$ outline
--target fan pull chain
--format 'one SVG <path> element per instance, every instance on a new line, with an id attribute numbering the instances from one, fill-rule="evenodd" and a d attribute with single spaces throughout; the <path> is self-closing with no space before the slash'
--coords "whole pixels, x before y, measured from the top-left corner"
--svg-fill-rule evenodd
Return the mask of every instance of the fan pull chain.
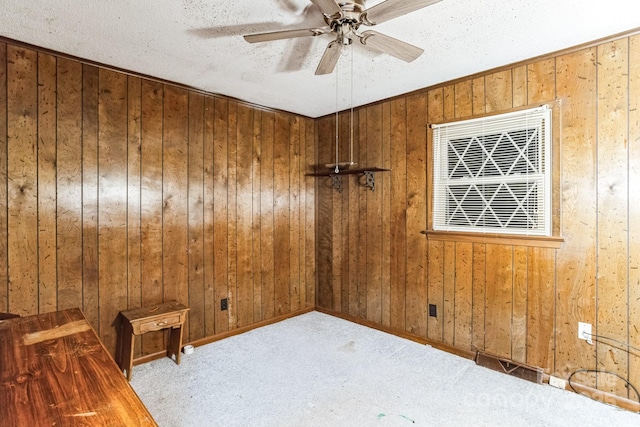
<path id="1" fill-rule="evenodd" d="M 336 131 L 335 140 L 335 174 L 339 173 L 339 130 L 338 126 L 339 120 L 338 106 L 339 88 L 339 64 L 336 64 L 336 123 L 335 127 Z"/>
<path id="2" fill-rule="evenodd" d="M 354 88 L 353 82 L 354 78 L 353 53 L 353 47 L 351 44 L 350 48 L 351 52 L 351 79 L 350 86 L 351 84 L 350 91 L 351 91 L 350 110 L 350 164 L 353 165 L 353 143 L 354 125 L 353 114 L 354 116 L 353 97 Z"/>

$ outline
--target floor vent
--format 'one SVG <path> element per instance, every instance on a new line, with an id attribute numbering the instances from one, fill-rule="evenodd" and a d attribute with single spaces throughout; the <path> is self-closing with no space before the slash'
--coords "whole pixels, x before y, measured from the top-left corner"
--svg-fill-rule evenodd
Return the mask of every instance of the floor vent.
<path id="1" fill-rule="evenodd" d="M 502 358 L 486 353 L 478 352 L 476 358 L 476 364 L 490 369 L 523 379 L 537 383 L 542 383 L 543 373 L 543 369 Z"/>

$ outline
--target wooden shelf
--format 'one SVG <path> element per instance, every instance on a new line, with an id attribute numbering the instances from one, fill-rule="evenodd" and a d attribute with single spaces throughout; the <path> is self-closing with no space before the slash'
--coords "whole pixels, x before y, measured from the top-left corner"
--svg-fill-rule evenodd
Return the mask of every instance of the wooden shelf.
<path id="1" fill-rule="evenodd" d="M 387 169 L 375 167 L 367 168 L 346 169 L 340 170 L 336 173 L 334 168 L 324 172 L 312 173 L 305 174 L 307 176 L 322 177 L 338 175 L 347 175 L 360 174 L 364 174 L 368 172 L 386 172 L 391 170 Z"/>
<path id="2" fill-rule="evenodd" d="M 374 173 L 379 172 L 386 172 L 391 170 L 375 167 L 366 168 L 365 166 L 361 168 L 350 169 L 346 168 L 337 172 L 333 169 L 330 169 L 324 172 L 312 173 L 306 174 L 306 176 L 319 177 L 331 177 L 333 188 L 340 192 L 342 191 L 341 175 L 362 175 L 366 176 L 366 182 L 362 185 L 374 192 L 375 189 L 375 182 Z"/>

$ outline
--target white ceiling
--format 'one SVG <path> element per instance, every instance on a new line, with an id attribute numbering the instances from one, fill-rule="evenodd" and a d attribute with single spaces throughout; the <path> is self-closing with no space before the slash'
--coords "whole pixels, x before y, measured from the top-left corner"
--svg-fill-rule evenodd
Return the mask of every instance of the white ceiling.
<path id="1" fill-rule="evenodd" d="M 390 56 L 376 53 L 359 44 L 339 61 L 337 71 L 328 76 L 315 76 L 314 72 L 326 45 L 332 40 L 330 35 L 255 44 L 246 43 L 241 35 L 249 33 L 324 26 L 319 9 L 306 0 L 0 0 L 0 35 L 90 60 L 168 80 L 268 107 L 315 117 L 386 98 L 640 27 L 638 0 L 447 0 L 373 27 L 378 31 L 424 48 L 426 52 L 410 65 Z M 368 8 L 382 0 L 367 0 Z"/>

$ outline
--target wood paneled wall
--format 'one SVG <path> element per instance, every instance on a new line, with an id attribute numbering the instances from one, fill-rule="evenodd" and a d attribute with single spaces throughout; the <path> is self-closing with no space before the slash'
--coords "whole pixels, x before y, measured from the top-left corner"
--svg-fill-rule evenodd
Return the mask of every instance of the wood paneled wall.
<path id="1" fill-rule="evenodd" d="M 624 344 L 640 347 L 640 113 L 640 36 L 632 36 L 494 71 L 357 109 L 355 113 L 355 160 L 361 165 L 391 168 L 391 172 L 377 174 L 375 193 L 359 185 L 357 177 L 343 177 L 343 192 L 337 192 L 323 181 L 318 190 L 318 306 L 465 350 L 482 351 L 544 368 L 546 372 L 566 378 L 578 368 L 610 370 L 640 387 L 640 353 L 633 349 L 629 354 Z M 554 229 L 564 240 L 559 249 L 502 242 L 447 238 L 428 238 L 420 232 L 429 228 L 432 166 L 430 124 L 552 102 L 554 106 Z M 318 119 L 319 164 L 334 162 L 335 117 Z M 614 375 L 580 375 L 573 380 L 626 397 L 635 398 Z M 593 323 L 594 333 L 615 339 L 624 345 L 603 338 L 592 345 L 577 338 L 577 321 Z M 348 152 L 348 132 L 341 132 L 342 162 Z M 437 317 L 427 317 L 429 303 L 437 307 Z M 346 113 L 340 115 L 340 128 L 349 129 Z"/>
<path id="2" fill-rule="evenodd" d="M 609 370 L 640 386 L 640 354 L 604 338 L 592 346 L 577 338 L 577 321 L 592 322 L 595 333 L 640 348 L 640 192 L 640 36 L 631 36 L 426 89 L 339 115 L 341 162 L 348 156 L 351 118 L 354 122 L 354 154 L 358 164 L 392 169 L 376 175 L 376 191 L 362 187 L 362 177 L 344 176 L 342 193 L 332 189 L 330 180 L 304 177 L 315 165 L 334 162 L 335 117 L 312 119 L 256 108 L 242 103 L 112 71 L 8 43 L 0 43 L 0 308 L 27 315 L 80 306 L 112 353 L 115 348 L 117 312 L 174 298 L 190 306 L 187 341 L 210 337 L 315 305 L 464 350 L 483 351 L 545 368 L 546 372 L 564 377 L 581 368 Z M 470 117 L 548 102 L 554 103 L 555 232 L 565 240 L 559 249 L 470 239 L 432 239 L 420 233 L 430 227 L 431 146 L 428 124 Z M 623 396 L 634 397 L 614 375 L 578 375 L 577 381 Z M 145 334 L 137 354 L 151 354 L 163 349 L 163 333 Z M 219 311 L 221 298 L 229 298 L 229 311 Z M 437 317 L 427 317 L 429 303 L 437 306 Z"/>
<path id="3" fill-rule="evenodd" d="M 0 43 L 0 310 L 27 315 L 80 306 L 110 351 L 114 352 L 116 336 L 115 321 L 119 311 L 174 298 L 190 307 L 186 339 L 191 342 L 315 305 L 315 181 L 303 175 L 315 168 L 315 127 L 312 119 L 271 111 L 74 61 L 9 43 Z M 163 333 L 145 334 L 137 354 L 155 353 L 163 348 Z M 229 298 L 229 311 L 220 311 L 220 299 Z"/>

